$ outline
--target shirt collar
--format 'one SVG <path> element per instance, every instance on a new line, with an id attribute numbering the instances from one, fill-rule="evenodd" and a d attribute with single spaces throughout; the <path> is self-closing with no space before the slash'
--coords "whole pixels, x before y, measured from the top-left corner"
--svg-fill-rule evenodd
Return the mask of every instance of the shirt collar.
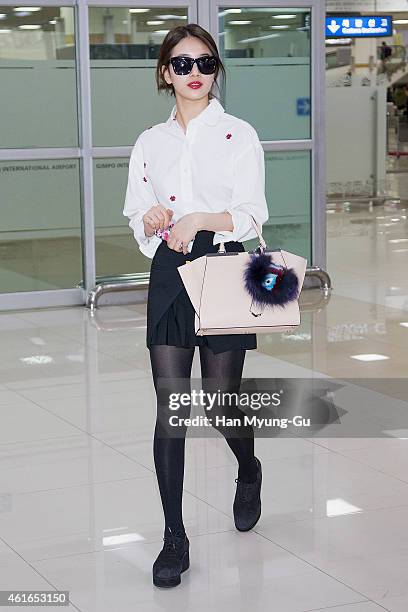
<path id="1" fill-rule="evenodd" d="M 216 98 L 212 98 L 209 102 L 208 106 L 202 111 L 193 119 L 189 123 L 192 121 L 200 123 L 205 123 L 209 125 L 215 125 L 222 114 L 226 111 L 221 104 Z M 174 105 L 171 112 L 169 117 L 166 123 L 171 127 L 176 120 L 175 116 L 177 108 L 176 105 Z"/>

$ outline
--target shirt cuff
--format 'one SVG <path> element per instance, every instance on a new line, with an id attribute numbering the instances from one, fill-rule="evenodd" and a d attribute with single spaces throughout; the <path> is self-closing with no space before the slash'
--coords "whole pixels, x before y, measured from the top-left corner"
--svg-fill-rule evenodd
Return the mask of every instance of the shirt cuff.
<path id="1" fill-rule="evenodd" d="M 144 224 L 142 218 L 146 211 L 138 211 L 138 213 L 132 217 L 129 223 L 129 227 L 131 227 L 133 231 L 135 240 L 136 240 L 139 246 L 140 251 L 146 256 L 150 258 L 153 258 L 155 252 L 162 240 L 155 233 L 151 237 L 147 237 L 144 232 Z"/>
<path id="2" fill-rule="evenodd" d="M 247 213 L 234 209 L 227 209 L 223 212 L 228 212 L 231 214 L 233 223 L 233 231 L 217 231 L 214 236 L 213 245 L 221 243 L 219 242 L 238 241 L 243 241 L 258 237 L 258 235 L 252 224 L 251 216 Z"/>

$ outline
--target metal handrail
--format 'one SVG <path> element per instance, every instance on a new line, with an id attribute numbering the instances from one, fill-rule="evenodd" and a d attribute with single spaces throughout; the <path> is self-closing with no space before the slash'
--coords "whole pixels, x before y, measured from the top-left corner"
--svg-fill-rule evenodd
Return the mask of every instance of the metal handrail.
<path id="1" fill-rule="evenodd" d="M 142 316 L 113 319 L 110 319 L 108 323 L 101 320 L 98 314 L 94 312 L 89 313 L 91 323 L 98 331 L 111 332 L 146 329 L 146 315 Z M 331 294 L 319 294 L 319 299 L 305 299 L 305 293 L 303 292 L 299 300 L 299 309 L 301 314 L 309 313 L 318 314 L 325 308 L 326 308 L 331 298 Z"/>
<path id="2" fill-rule="evenodd" d="M 332 288 L 331 278 L 327 272 L 318 266 L 314 266 L 307 268 L 305 276 L 307 278 L 317 278 L 320 282 L 320 289 L 323 291 L 324 295 L 328 295 Z M 311 287 L 305 287 L 306 289 Z"/>
<path id="3" fill-rule="evenodd" d="M 135 290 L 142 289 L 146 290 L 149 285 L 149 281 L 150 273 L 141 273 L 139 277 L 127 280 L 116 281 L 110 281 L 106 282 L 102 281 L 92 290 L 89 293 L 86 300 L 85 306 L 93 311 L 97 307 L 97 303 L 101 295 L 110 292 Z M 328 295 L 332 287 L 331 280 L 329 274 L 321 268 L 317 266 L 306 268 L 305 278 L 317 278 L 320 282 L 320 288 L 326 297 Z M 305 287 L 307 290 L 309 287 Z"/>

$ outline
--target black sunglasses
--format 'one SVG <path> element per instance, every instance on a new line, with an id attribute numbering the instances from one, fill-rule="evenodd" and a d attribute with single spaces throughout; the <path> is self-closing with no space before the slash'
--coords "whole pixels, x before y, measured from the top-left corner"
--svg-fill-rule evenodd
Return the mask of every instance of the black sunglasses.
<path id="1" fill-rule="evenodd" d="M 180 75 L 186 75 L 190 74 L 195 62 L 200 72 L 207 75 L 215 73 L 218 63 L 217 57 L 213 56 L 207 56 L 195 58 L 195 59 L 188 56 L 178 56 L 170 59 L 175 74 Z"/>

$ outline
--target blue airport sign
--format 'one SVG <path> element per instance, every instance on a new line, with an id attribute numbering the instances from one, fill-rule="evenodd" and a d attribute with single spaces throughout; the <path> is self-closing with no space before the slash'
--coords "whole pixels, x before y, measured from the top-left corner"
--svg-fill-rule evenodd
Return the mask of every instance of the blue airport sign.
<path id="1" fill-rule="evenodd" d="M 375 37 L 383 37 L 392 36 L 392 16 L 387 15 L 365 16 L 346 16 L 326 16 L 326 38 Z"/>
<path id="2" fill-rule="evenodd" d="M 310 116 L 310 98 L 297 98 L 296 103 L 297 101 L 297 115 L 300 116 Z"/>

